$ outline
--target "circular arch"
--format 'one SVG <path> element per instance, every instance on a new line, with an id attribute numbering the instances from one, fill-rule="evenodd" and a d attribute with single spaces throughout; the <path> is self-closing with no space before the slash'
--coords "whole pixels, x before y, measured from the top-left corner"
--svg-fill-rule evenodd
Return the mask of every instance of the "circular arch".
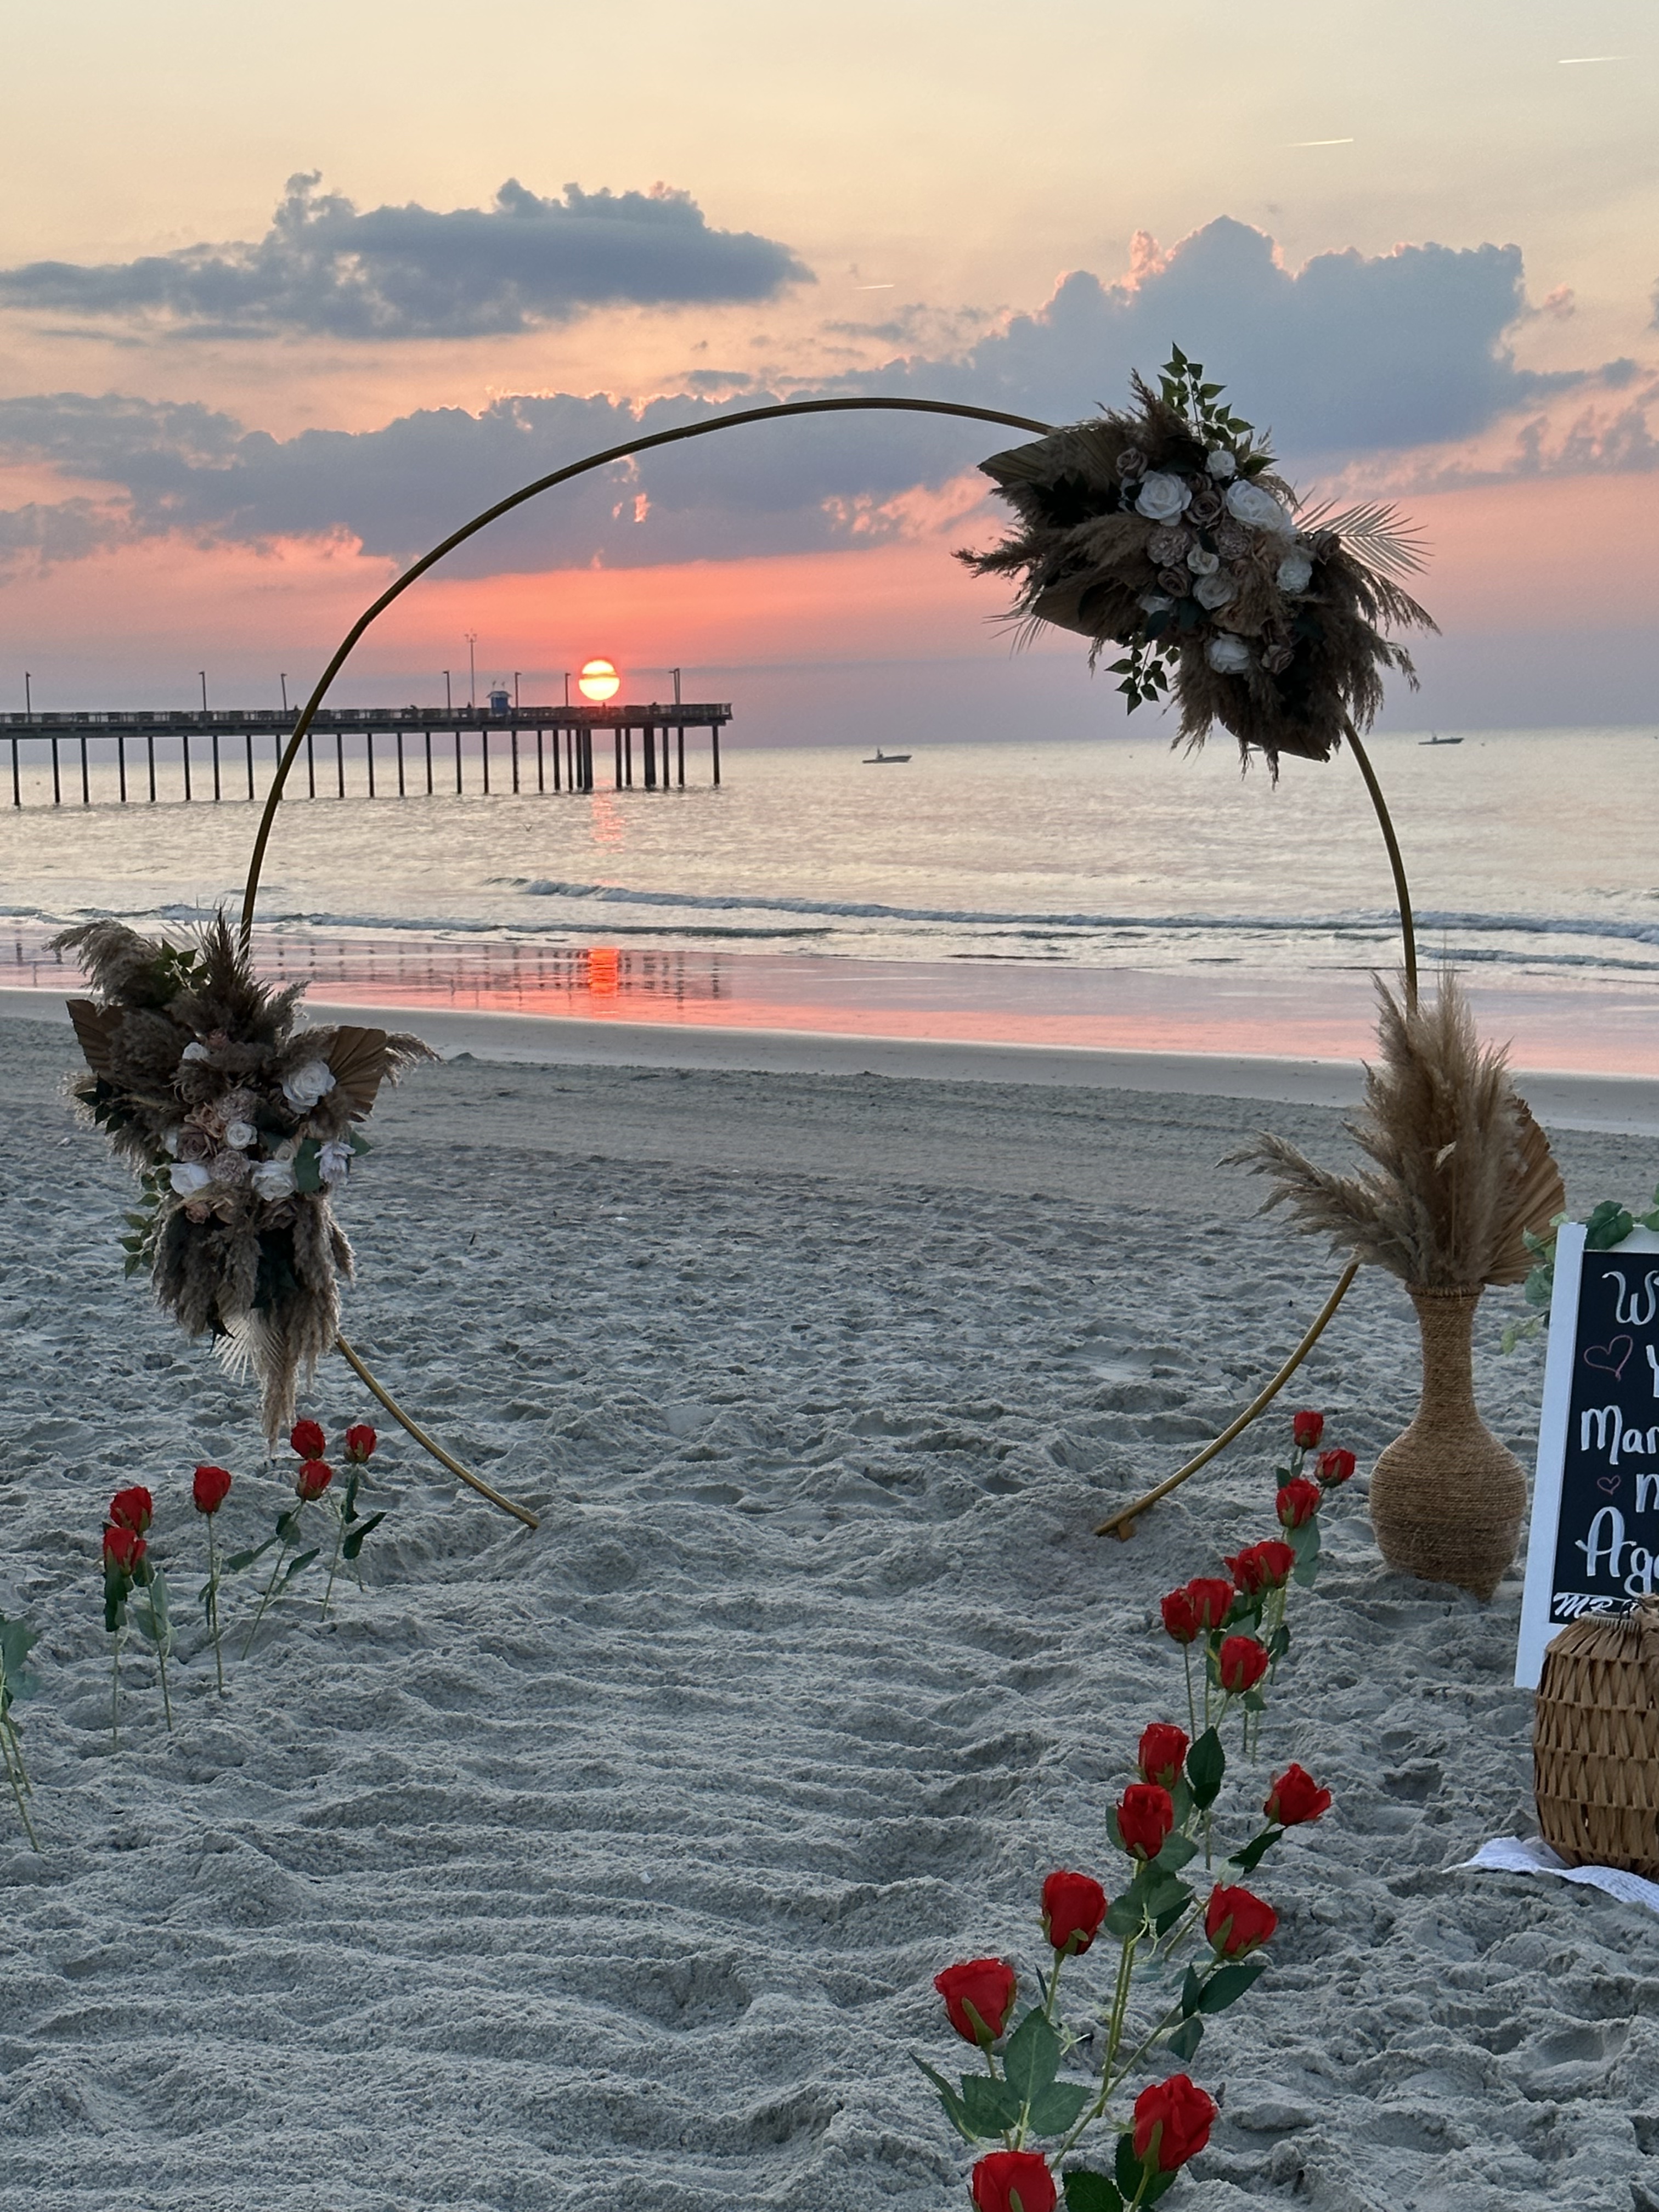
<path id="1" fill-rule="evenodd" d="M 250 945 L 258 886 L 276 812 L 291 766 L 333 681 L 369 628 L 398 598 L 447 556 L 499 519 L 558 485 L 651 449 L 769 420 L 848 412 L 915 413 L 989 422 L 1045 436 L 1059 427 L 1007 411 L 941 400 L 871 396 L 778 403 L 653 433 L 590 455 L 536 479 L 489 507 L 443 539 L 397 577 L 355 622 L 325 665 L 298 718 L 276 769 L 258 827 L 244 893 L 240 930 L 244 946 Z M 1268 1384 L 1216 1440 L 1172 1476 L 1096 1530 L 1127 1538 L 1139 1513 L 1200 1469 L 1264 1411 L 1301 1365 L 1346 1294 L 1358 1268 L 1351 1261 L 1301 1341 Z M 1414 1004 L 1419 992 L 1414 929 L 1408 884 L 1395 830 L 1368 755 L 1350 719 L 1344 730 L 1378 820 L 1396 890 L 1407 1002 Z M 434 1443 L 389 1395 L 342 1335 L 336 1340 L 343 1355 L 374 1395 L 422 1447 L 485 1498 L 534 1528 L 538 1516 L 495 1492 Z"/>

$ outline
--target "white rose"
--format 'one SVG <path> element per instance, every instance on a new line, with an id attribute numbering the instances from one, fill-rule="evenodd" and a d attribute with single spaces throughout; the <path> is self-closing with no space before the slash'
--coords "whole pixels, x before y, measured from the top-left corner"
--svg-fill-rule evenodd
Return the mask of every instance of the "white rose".
<path id="1" fill-rule="evenodd" d="M 321 1143 L 319 1149 L 319 1172 L 320 1180 L 327 1185 L 344 1181 L 348 1175 L 352 1157 L 352 1148 L 349 1140 L 330 1139 Z"/>
<path id="2" fill-rule="evenodd" d="M 1201 605 L 1212 611 L 1226 605 L 1237 595 L 1238 586 L 1235 579 L 1224 572 L 1206 574 L 1197 581 L 1194 589 L 1194 596 Z"/>
<path id="3" fill-rule="evenodd" d="M 260 1199 L 270 1201 L 279 1200 L 292 1194 L 295 1188 L 295 1177 L 291 1163 L 273 1159 L 254 1164 L 252 1175 L 252 1187 Z"/>
<path id="4" fill-rule="evenodd" d="M 1190 501 L 1191 490 L 1182 479 L 1169 472 L 1155 471 L 1148 473 L 1140 484 L 1135 504 L 1137 514 L 1155 522 L 1169 523 L 1183 513 Z"/>
<path id="5" fill-rule="evenodd" d="M 1200 546 L 1195 546 L 1186 556 L 1186 565 L 1192 573 L 1200 577 L 1214 574 L 1220 566 L 1219 558 L 1215 553 Z"/>
<path id="6" fill-rule="evenodd" d="M 1237 465 L 1236 457 L 1231 450 L 1225 448 L 1210 450 L 1206 456 L 1206 468 L 1212 477 L 1224 483 L 1236 477 Z"/>
<path id="7" fill-rule="evenodd" d="M 1225 495 L 1226 508 L 1237 520 L 1255 529 L 1279 535 L 1294 536 L 1295 523 L 1287 510 L 1273 496 L 1253 483 L 1242 479 L 1231 483 Z"/>
<path id="8" fill-rule="evenodd" d="M 180 1057 L 182 1062 L 206 1062 L 210 1057 L 207 1048 L 199 1042 L 193 1042 L 184 1048 Z"/>
<path id="9" fill-rule="evenodd" d="M 208 1187 L 213 1181 L 212 1174 L 207 1167 L 197 1163 L 178 1162 L 169 1170 L 169 1179 L 173 1190 L 180 1196 L 187 1199 L 194 1196 Z"/>
<path id="10" fill-rule="evenodd" d="M 1311 580 L 1313 564 L 1308 555 L 1298 548 L 1286 554 L 1279 564 L 1276 573 L 1276 582 L 1280 589 L 1290 593 L 1298 593 L 1306 590 Z"/>
<path id="11" fill-rule="evenodd" d="M 162 1131 L 160 1140 L 167 1153 L 176 1159 L 179 1154 L 181 1129 L 175 1126 Z"/>
<path id="12" fill-rule="evenodd" d="M 1143 594 L 1139 603 L 1142 609 L 1149 614 L 1170 611 L 1176 602 L 1169 595 L 1161 592 L 1152 591 Z"/>
<path id="13" fill-rule="evenodd" d="M 1224 634 L 1212 637 L 1206 645 L 1206 653 L 1208 665 L 1215 672 L 1232 674 L 1243 672 L 1250 665 L 1251 656 L 1248 646 L 1238 637 Z"/>
<path id="14" fill-rule="evenodd" d="M 325 1060 L 319 1059 L 304 1064 L 283 1079 L 282 1088 L 285 1097 L 297 1111 L 307 1111 L 335 1087 L 335 1077 Z"/>
<path id="15" fill-rule="evenodd" d="M 228 1148 L 239 1151 L 245 1151 L 255 1143 L 258 1134 L 257 1127 L 243 1120 L 232 1120 L 226 1125 L 223 1133 L 223 1142 Z"/>

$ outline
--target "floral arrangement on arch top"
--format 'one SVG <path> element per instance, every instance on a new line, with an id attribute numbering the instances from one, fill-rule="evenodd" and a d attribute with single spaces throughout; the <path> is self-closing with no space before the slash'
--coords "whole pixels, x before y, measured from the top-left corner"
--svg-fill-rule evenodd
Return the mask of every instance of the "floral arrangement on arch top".
<path id="1" fill-rule="evenodd" d="M 1091 665 L 1109 644 L 1127 649 L 1111 665 L 1131 709 L 1170 695 L 1181 708 L 1181 738 L 1196 744 L 1218 721 L 1237 738 L 1245 762 L 1255 747 L 1275 772 L 1280 753 L 1324 761 L 1351 726 L 1368 726 L 1382 699 L 1382 671 L 1391 668 L 1416 682 L 1409 654 L 1378 626 L 1436 628 L 1400 582 L 1425 565 L 1422 542 L 1383 505 L 1304 511 L 1258 432 L 1222 403 L 1223 388 L 1175 348 L 1156 391 L 1135 375 L 1136 409 L 1065 427 L 981 464 L 1018 517 L 1019 528 L 991 552 L 959 556 L 977 574 L 1020 577 L 1014 611 L 1033 629 L 1047 623 L 1091 638 Z"/>

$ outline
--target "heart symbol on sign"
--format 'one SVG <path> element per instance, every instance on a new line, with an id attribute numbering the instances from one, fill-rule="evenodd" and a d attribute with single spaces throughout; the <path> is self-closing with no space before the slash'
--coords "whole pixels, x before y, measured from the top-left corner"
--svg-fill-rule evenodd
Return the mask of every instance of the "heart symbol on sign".
<path id="1" fill-rule="evenodd" d="M 1616 1495 L 1620 1489 L 1621 1478 L 1615 1474 L 1597 1478 L 1597 1486 L 1604 1493 L 1609 1496 Z"/>
<path id="2" fill-rule="evenodd" d="M 1634 1349 L 1632 1337 L 1622 1334 L 1613 1339 L 1606 1346 L 1585 1347 L 1583 1362 L 1589 1368 L 1608 1372 L 1616 1379 L 1620 1378 Z"/>

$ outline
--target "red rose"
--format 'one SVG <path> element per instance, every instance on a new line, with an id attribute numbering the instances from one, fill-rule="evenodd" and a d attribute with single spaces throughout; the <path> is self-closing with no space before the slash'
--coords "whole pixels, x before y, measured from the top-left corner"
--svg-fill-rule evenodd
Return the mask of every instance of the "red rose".
<path id="1" fill-rule="evenodd" d="M 1267 1649 L 1256 1638 L 1237 1634 L 1224 1640 L 1218 1656 L 1220 1686 L 1231 1695 L 1250 1691 L 1267 1671 L 1271 1661 Z"/>
<path id="2" fill-rule="evenodd" d="M 1056 1951 L 1075 1956 L 1087 1951 L 1098 1933 L 1109 1905 L 1103 1887 L 1091 1876 L 1060 1869 L 1047 1877 L 1042 1889 L 1042 1923 L 1045 1936 Z"/>
<path id="3" fill-rule="evenodd" d="M 1292 1440 L 1297 1449 L 1303 1450 L 1316 1449 L 1320 1444 L 1325 1425 L 1325 1418 L 1322 1411 L 1303 1410 L 1292 1414 Z"/>
<path id="4" fill-rule="evenodd" d="M 1291 1547 L 1279 1540 L 1268 1540 L 1249 1547 L 1226 1561 L 1239 1589 L 1250 1597 L 1283 1586 L 1288 1579 L 1297 1558 Z"/>
<path id="5" fill-rule="evenodd" d="M 943 1998 L 950 2024 L 963 2039 L 977 2045 L 984 2035 L 993 2041 L 1002 2034 L 1018 1990 L 1015 1969 L 1000 1959 L 983 1958 L 953 1965 L 935 1977 L 934 1987 Z M 969 2014 L 970 2006 L 980 2024 L 976 2027 Z"/>
<path id="6" fill-rule="evenodd" d="M 1201 1630 L 1216 1630 L 1223 1625 L 1236 1594 L 1231 1581 L 1217 1577 L 1200 1577 L 1194 1579 L 1186 1588 Z"/>
<path id="7" fill-rule="evenodd" d="M 304 1503 L 314 1502 L 320 1498 L 333 1480 L 333 1470 L 328 1464 L 319 1459 L 312 1458 L 302 1462 L 297 1473 L 295 1486 L 296 1493 Z"/>
<path id="8" fill-rule="evenodd" d="M 1205 1913 L 1205 1932 L 1212 1947 L 1228 1959 L 1237 1959 L 1265 1944 L 1275 1931 L 1279 1917 L 1273 1908 L 1243 1887 L 1218 1887 L 1212 1892 Z"/>
<path id="9" fill-rule="evenodd" d="M 1150 1859 L 1157 1856 L 1175 1826 L 1174 1808 L 1169 1791 L 1159 1785 L 1144 1783 L 1129 1785 L 1116 1808 L 1119 1832 L 1124 1849 L 1137 1856 Z"/>
<path id="10" fill-rule="evenodd" d="M 1322 1493 L 1318 1484 L 1305 1478 L 1297 1478 L 1280 1488 L 1277 1494 L 1277 1514 L 1281 1525 L 1292 1529 L 1300 1528 L 1310 1520 L 1320 1506 Z"/>
<path id="11" fill-rule="evenodd" d="M 1056 2186 L 1045 2159 L 1035 2152 L 1002 2150 L 990 2154 L 975 2163 L 970 2179 L 971 2200 L 976 2212 L 1052 2212 L 1059 2201 Z"/>
<path id="12" fill-rule="evenodd" d="M 377 1435 L 373 1426 L 365 1422 L 349 1426 L 345 1432 L 344 1442 L 345 1456 L 349 1463 L 361 1464 L 367 1462 L 376 1449 Z"/>
<path id="13" fill-rule="evenodd" d="M 1183 2073 L 1142 2090 L 1133 2106 L 1133 2148 L 1137 2159 L 1153 2158 L 1159 2172 L 1175 2172 L 1205 2148 L 1218 2111 L 1215 2102 Z"/>
<path id="14" fill-rule="evenodd" d="M 1330 1790 L 1321 1788 L 1298 1764 L 1293 1763 L 1282 1774 L 1273 1779 L 1263 1808 L 1267 1819 L 1286 1827 L 1317 1820 L 1333 1802 Z"/>
<path id="15" fill-rule="evenodd" d="M 326 1437 L 322 1426 L 313 1419 L 302 1419 L 296 1422 L 290 1432 L 290 1443 L 295 1451 L 305 1461 L 320 1460 L 326 1448 Z"/>
<path id="16" fill-rule="evenodd" d="M 1138 1749 L 1138 1765 L 1144 1781 L 1170 1789 L 1182 1772 L 1188 1744 L 1187 1734 L 1172 1723 L 1152 1723 L 1143 1733 Z"/>
<path id="17" fill-rule="evenodd" d="M 118 1526 L 141 1536 L 146 1532 L 153 1519 L 153 1499 L 149 1490 L 141 1486 L 135 1486 L 118 1492 L 112 1500 L 109 1510 L 109 1519 Z"/>
<path id="18" fill-rule="evenodd" d="M 112 1565 L 124 1574 L 133 1575 L 147 1553 L 147 1543 L 132 1528 L 123 1524 L 106 1526 L 103 1532 L 102 1555 L 106 1571 Z"/>
<path id="19" fill-rule="evenodd" d="M 195 1470 L 192 1485 L 192 1496 L 196 1510 L 200 1513 L 210 1516 L 216 1512 L 225 1501 L 232 1486 L 233 1478 L 228 1470 L 212 1465 L 200 1465 Z"/>
<path id="20" fill-rule="evenodd" d="M 1170 1593 L 1162 1601 L 1160 1608 L 1164 1625 L 1168 1634 L 1181 1645 L 1190 1645 L 1201 1631 L 1189 1592 L 1183 1587 Z"/>
<path id="21" fill-rule="evenodd" d="M 1334 1488 L 1347 1482 L 1355 1473 L 1357 1462 L 1354 1452 L 1339 1448 L 1322 1452 L 1316 1463 L 1316 1474 L 1319 1482 L 1327 1488 Z"/>

